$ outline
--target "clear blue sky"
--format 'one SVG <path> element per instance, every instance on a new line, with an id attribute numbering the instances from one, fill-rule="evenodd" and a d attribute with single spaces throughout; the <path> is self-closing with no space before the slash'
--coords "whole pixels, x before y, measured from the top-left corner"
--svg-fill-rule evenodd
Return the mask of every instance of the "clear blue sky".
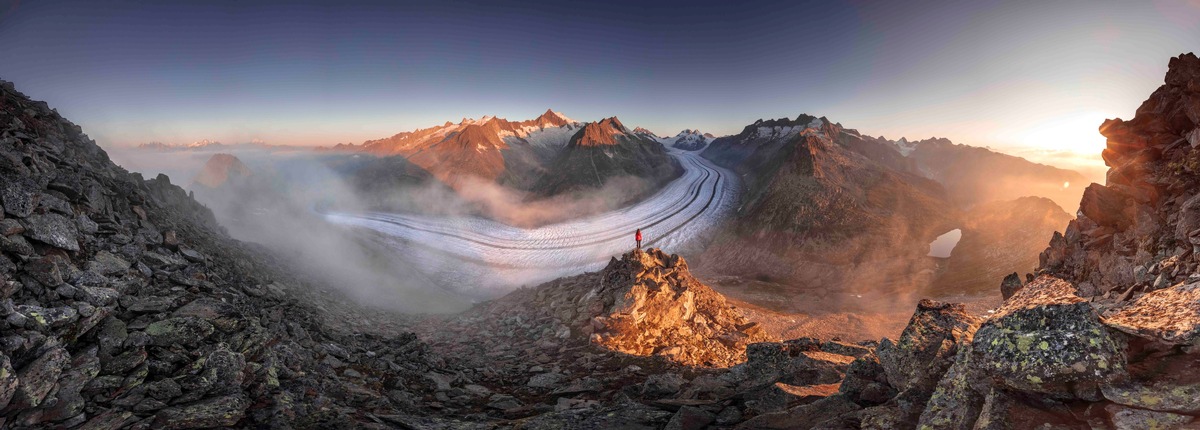
<path id="1" fill-rule="evenodd" d="M 941 136 L 976 145 L 1097 151 L 1103 141 L 1094 131 L 1103 116 L 1127 116 L 1160 83 L 1169 57 L 1200 47 L 1200 2 L 1102 2 L 1098 1 L 942 2 L 759 2 L 744 5 L 726 1 L 551 3 L 438 1 L 427 4 L 396 2 L 284 2 L 204 1 L 129 2 L 0 0 L 0 75 L 34 98 L 46 100 L 107 147 L 154 141 L 184 143 L 206 138 L 228 142 L 261 139 L 271 143 L 310 145 L 355 142 L 461 118 L 491 115 L 526 120 L 550 107 L 582 121 L 617 115 L 629 126 L 640 125 L 664 135 L 691 127 L 719 134 L 735 133 L 755 119 L 815 113 L 874 134 L 916 137 Z"/>

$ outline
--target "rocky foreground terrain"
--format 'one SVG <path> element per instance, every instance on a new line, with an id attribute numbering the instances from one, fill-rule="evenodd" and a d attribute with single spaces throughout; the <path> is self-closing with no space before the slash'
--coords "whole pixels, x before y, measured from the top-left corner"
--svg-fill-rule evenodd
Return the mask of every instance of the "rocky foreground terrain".
<path id="1" fill-rule="evenodd" d="M 1024 283 L 1017 275 L 1004 281 L 1005 304 L 986 316 L 971 315 L 962 305 L 922 300 L 900 337 L 856 344 L 807 338 L 775 342 L 716 293 L 692 277 L 684 260 L 655 250 L 630 252 L 601 270 L 525 289 L 453 317 L 413 321 L 356 307 L 298 277 L 266 251 L 229 239 L 207 211 L 164 177 L 147 180 L 119 168 L 82 132 L 42 103 L 30 101 L 5 82 L 0 87 L 0 228 L 0 428 L 188 428 L 223 427 L 336 428 L 672 428 L 969 429 L 1078 428 L 1101 429 L 1189 428 L 1200 411 L 1200 372 L 1196 370 L 1200 312 L 1194 239 L 1200 229 L 1195 193 L 1200 185 L 1200 59 L 1190 54 L 1172 60 L 1166 80 L 1130 121 L 1107 121 L 1109 185 L 1092 185 L 1082 200 L 1081 216 L 1051 240 L 1037 273 Z"/>

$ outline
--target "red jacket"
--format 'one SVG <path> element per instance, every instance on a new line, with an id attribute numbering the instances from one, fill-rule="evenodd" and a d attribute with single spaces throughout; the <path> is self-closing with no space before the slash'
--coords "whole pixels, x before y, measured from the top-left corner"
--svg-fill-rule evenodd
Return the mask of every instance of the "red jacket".
<path id="1" fill-rule="evenodd" d="M 635 239 L 638 241 L 642 240 L 642 234 L 640 230 L 640 228 L 636 233 Z"/>

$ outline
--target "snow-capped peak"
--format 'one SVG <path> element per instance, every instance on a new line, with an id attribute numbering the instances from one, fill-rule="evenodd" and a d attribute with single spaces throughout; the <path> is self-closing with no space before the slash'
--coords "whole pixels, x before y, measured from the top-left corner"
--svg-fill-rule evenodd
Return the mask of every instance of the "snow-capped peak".
<path id="1" fill-rule="evenodd" d="M 562 113 L 557 111 L 549 110 L 548 108 L 547 113 L 551 114 L 568 123 L 573 123 L 578 122 L 566 116 Z"/>
<path id="2" fill-rule="evenodd" d="M 203 139 L 186 145 L 191 148 L 196 148 L 208 146 L 213 145 L 218 145 L 221 143 L 217 141 L 212 141 L 208 139 Z"/>
<path id="3" fill-rule="evenodd" d="M 703 134 L 699 130 L 685 129 L 678 133 L 675 137 L 666 139 L 665 144 L 669 144 L 676 148 L 687 150 L 698 150 L 704 148 L 712 139 L 710 135 Z"/>

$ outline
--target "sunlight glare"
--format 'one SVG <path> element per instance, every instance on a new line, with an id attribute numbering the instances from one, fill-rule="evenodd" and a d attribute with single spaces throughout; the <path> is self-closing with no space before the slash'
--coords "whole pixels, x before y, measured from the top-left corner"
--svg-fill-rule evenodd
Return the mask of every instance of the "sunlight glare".
<path id="1" fill-rule="evenodd" d="M 1045 150 L 1070 151 L 1079 154 L 1093 155 L 1098 154 L 1104 149 L 1106 140 L 1098 131 L 1098 127 L 1106 118 L 1105 114 L 1097 112 L 1081 112 L 1056 117 L 1032 124 L 1022 135 L 1022 139 L 1027 145 Z"/>

